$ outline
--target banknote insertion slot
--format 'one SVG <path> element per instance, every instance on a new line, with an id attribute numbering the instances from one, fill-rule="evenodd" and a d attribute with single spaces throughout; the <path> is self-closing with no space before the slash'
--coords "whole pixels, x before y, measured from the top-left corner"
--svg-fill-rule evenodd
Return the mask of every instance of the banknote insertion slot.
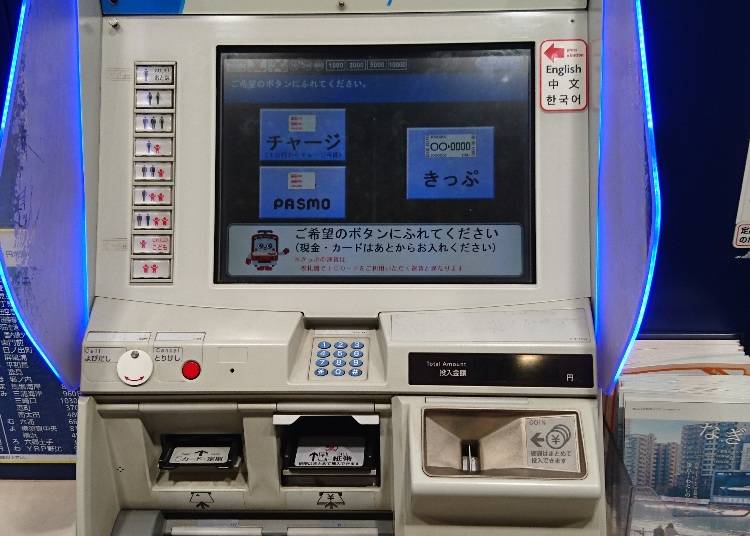
<path id="1" fill-rule="evenodd" d="M 159 462 L 159 469 L 166 471 L 209 471 L 238 472 L 242 456 L 242 439 L 240 435 L 220 434 L 194 434 L 190 435 L 162 435 L 162 450 Z"/>
<path id="2" fill-rule="evenodd" d="M 276 415 L 273 420 L 279 431 L 281 440 L 281 480 L 283 486 L 378 486 L 380 482 L 380 473 L 379 420 L 377 415 L 357 416 L 353 415 L 333 416 L 323 416 L 311 415 L 304 416 Z"/>

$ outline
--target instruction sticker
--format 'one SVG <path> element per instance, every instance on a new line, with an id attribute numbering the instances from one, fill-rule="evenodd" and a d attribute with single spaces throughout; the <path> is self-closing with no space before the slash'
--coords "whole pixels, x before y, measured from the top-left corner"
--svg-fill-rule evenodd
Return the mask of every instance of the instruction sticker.
<path id="1" fill-rule="evenodd" d="M 280 167 L 260 167 L 260 198 L 259 217 L 269 219 L 285 218 L 304 219 L 313 219 L 344 218 L 346 214 L 346 198 L 345 167 L 316 167 L 302 168 Z"/>
<path id="2" fill-rule="evenodd" d="M 321 437 L 312 437 L 308 438 L 302 438 L 295 454 L 295 467 L 364 467 L 365 452 L 364 439 L 355 437 L 349 438 L 337 438 L 337 442 L 331 442 L 331 438 Z"/>
<path id="3" fill-rule="evenodd" d="M 224 464 L 229 461 L 230 447 L 216 446 L 198 446 L 196 447 L 176 447 L 171 454 L 169 462 L 173 464 Z"/>
<path id="4" fill-rule="evenodd" d="M 546 111 L 581 111 L 587 108 L 588 100 L 587 45 L 585 41 L 577 39 L 571 40 L 547 40 L 542 42 L 540 58 L 540 107 Z"/>
<path id="5" fill-rule="evenodd" d="M 575 415 L 562 415 L 560 416 L 550 416 L 528 417 L 524 418 L 524 426 L 526 438 L 527 467 L 531 468 L 576 473 L 580 472 L 579 448 L 577 434 L 577 419 Z"/>
<path id="6" fill-rule="evenodd" d="M 407 199 L 492 199 L 494 195 L 494 127 L 465 127 L 461 128 L 408 128 L 407 133 Z"/>
<path id="7" fill-rule="evenodd" d="M 261 109 L 260 114 L 260 150 L 261 160 L 282 161 L 344 161 L 346 152 L 346 118 L 344 109 Z"/>
<path id="8" fill-rule="evenodd" d="M 746 160 L 740 197 L 736 219 L 736 223 L 733 242 L 733 247 L 744 249 L 750 248 L 750 146 L 749 146 Z"/>

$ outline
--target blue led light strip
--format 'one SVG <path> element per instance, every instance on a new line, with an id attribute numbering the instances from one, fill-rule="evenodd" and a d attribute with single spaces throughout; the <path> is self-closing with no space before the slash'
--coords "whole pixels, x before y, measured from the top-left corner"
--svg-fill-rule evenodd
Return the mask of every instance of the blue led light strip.
<path id="1" fill-rule="evenodd" d="M 80 173 L 81 177 L 82 209 L 82 263 L 84 274 L 83 287 L 84 285 L 84 306 L 86 309 L 86 316 L 88 316 L 90 303 L 89 286 L 88 259 L 88 220 L 86 206 L 85 154 L 84 153 L 84 126 L 83 87 L 81 73 L 81 67 L 80 20 L 80 5 L 79 0 L 73 0 L 76 4 L 76 59 L 77 67 L 78 101 L 80 124 L 80 160 L 81 166 Z"/>
<path id="2" fill-rule="evenodd" d="M 0 163 L 3 163 L 8 136 L 8 123 L 11 105 L 15 91 L 16 77 L 21 47 L 28 8 L 29 0 L 24 0 L 21 6 L 12 59 L 1 120 L 0 121 Z M 23 317 L 12 292 L 3 255 L 0 255 L 0 277 L 6 296 L 19 324 L 35 349 L 39 354 L 49 369 L 61 383 L 64 383 L 62 377 L 48 357 L 46 353 L 31 332 Z"/>
<path id="3" fill-rule="evenodd" d="M 645 109 L 647 151 L 650 163 L 650 173 L 652 185 L 652 216 L 653 222 L 650 239 L 649 264 L 639 310 L 633 329 L 620 361 L 619 365 L 608 391 L 611 393 L 615 388 L 639 333 L 650 294 L 657 255 L 661 225 L 661 198 L 658 167 L 655 140 L 648 69 L 642 11 L 641 0 L 635 0 L 636 17 L 640 56 Z"/>

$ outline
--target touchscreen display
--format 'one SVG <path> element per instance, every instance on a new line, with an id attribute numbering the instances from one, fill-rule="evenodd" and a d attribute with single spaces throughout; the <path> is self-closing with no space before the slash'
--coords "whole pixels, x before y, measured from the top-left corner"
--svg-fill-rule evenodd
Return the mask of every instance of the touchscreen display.
<path id="1" fill-rule="evenodd" d="M 389 46 L 239 48 L 218 47 L 218 68 L 215 275 L 216 283 L 297 282 L 531 283 L 535 281 L 534 245 L 533 48 L 529 43 L 505 45 Z"/>

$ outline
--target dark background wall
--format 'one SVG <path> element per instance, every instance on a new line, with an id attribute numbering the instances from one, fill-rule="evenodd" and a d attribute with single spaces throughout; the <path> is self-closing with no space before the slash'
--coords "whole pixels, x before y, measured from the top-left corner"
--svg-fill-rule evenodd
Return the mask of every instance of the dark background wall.
<path id="1" fill-rule="evenodd" d="M 750 2 L 743 0 L 643 0 L 644 19 L 663 200 L 663 223 L 660 249 L 651 296 L 643 326 L 644 333 L 750 333 L 750 259 L 736 259 L 745 252 L 732 248 L 732 237 L 750 131 L 750 40 L 747 33 L 747 22 L 750 18 Z M 21 0 L 0 0 L 0 87 L 4 96 Z"/>
<path id="2" fill-rule="evenodd" d="M 745 0 L 643 0 L 644 21 L 663 202 L 663 226 L 651 297 L 642 330 L 647 333 L 750 333 L 750 259 L 736 259 L 749 250 L 737 250 L 731 247 L 744 166 L 750 137 L 750 42 L 747 31 L 750 14 L 750 3 Z"/>
<path id="3" fill-rule="evenodd" d="M 9 70 L 18 18 L 21 4 L 21 0 L 0 0 L 0 103 L 4 102 L 5 92 Z"/>

